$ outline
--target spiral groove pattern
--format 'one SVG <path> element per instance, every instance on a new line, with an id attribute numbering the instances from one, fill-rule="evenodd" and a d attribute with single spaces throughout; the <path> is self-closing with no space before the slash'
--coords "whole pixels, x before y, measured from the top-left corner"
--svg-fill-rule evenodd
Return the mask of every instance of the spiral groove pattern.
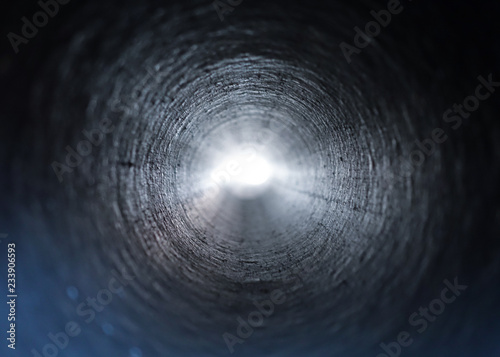
<path id="1" fill-rule="evenodd" d="M 456 303 L 455 311 L 435 324 L 444 333 L 428 332 L 407 355 L 445 356 L 442 350 L 460 352 L 453 341 L 474 339 L 488 329 L 457 329 L 496 310 L 499 290 L 489 290 L 499 273 L 498 210 L 484 204 L 498 197 L 499 124 L 492 123 L 494 99 L 484 104 L 465 129 L 453 132 L 440 121 L 444 110 L 472 90 L 477 71 L 472 65 L 459 81 L 455 68 L 445 68 L 453 54 L 444 49 L 434 63 L 428 56 L 440 47 L 437 41 L 425 49 L 424 4 L 411 4 L 365 51 L 348 64 L 338 45 L 354 36 L 353 27 L 365 23 L 374 4 L 318 1 L 281 3 L 243 2 L 222 23 L 209 2 L 201 1 L 162 3 L 125 1 L 118 5 L 93 2 L 78 6 L 66 22 L 55 30 L 60 38 L 37 68 L 29 94 L 29 126 L 34 129 L 13 144 L 9 181 L 14 189 L 6 195 L 21 214 L 12 217 L 11 228 L 23 236 L 37 236 L 25 253 L 33 263 L 51 272 L 51 276 L 27 278 L 33 289 L 50 286 L 57 299 L 63 300 L 64 288 L 54 282 L 78 286 L 81 296 L 92 296 L 98 287 L 105 286 L 112 270 L 129 272 L 136 277 L 119 300 L 101 315 L 119 331 L 110 339 L 95 332 L 93 348 L 82 339 L 71 343 L 89 355 L 124 355 L 131 346 L 140 346 L 145 356 L 229 356 L 223 333 L 236 334 L 238 316 L 246 317 L 277 288 L 286 298 L 245 342 L 235 346 L 237 356 L 365 356 L 380 353 L 377 345 L 404 330 L 409 313 L 439 293 L 443 278 L 480 281 L 472 293 Z M 210 173 L 231 151 L 249 147 L 270 162 L 274 172 L 266 186 L 249 197 L 238 196 L 210 180 Z M 84 133 L 104 126 L 108 132 L 59 183 L 51 165 L 55 160 L 65 164 L 66 147 L 87 151 Z M 443 124 L 450 139 L 426 159 L 423 166 L 408 166 L 415 143 Z M 57 330 L 62 315 L 71 319 L 75 307 L 66 303 L 58 314 L 40 312 L 41 319 Z M 442 19 L 439 5 L 425 19 Z M 41 293 L 40 304 L 50 298 Z M 480 139 L 485 145 L 473 146 Z"/>

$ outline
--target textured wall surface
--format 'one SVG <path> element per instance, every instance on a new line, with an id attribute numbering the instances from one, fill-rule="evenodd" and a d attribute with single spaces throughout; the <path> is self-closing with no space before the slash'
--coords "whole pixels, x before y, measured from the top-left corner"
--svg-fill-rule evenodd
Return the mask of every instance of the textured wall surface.
<path id="1" fill-rule="evenodd" d="M 499 354 L 500 211 L 499 207 L 500 155 L 499 93 L 493 92 L 467 119 L 446 123 L 442 117 L 446 110 L 473 93 L 481 76 L 500 80 L 498 40 L 494 27 L 500 13 L 494 2 L 462 3 L 401 2 L 404 8 L 349 64 L 338 44 L 344 41 L 352 44 L 356 26 L 363 27 L 371 19 L 370 10 L 386 8 L 386 2 L 311 1 L 265 2 L 245 0 L 221 21 L 210 1 L 138 1 L 70 3 L 59 9 L 59 14 L 15 55 L 9 52 L 2 59 L 2 231 L 18 244 L 19 294 L 18 354 L 26 357 L 51 342 L 46 334 L 63 330 L 68 321 L 79 321 L 82 331 L 58 355 L 69 356 L 223 356 L 231 354 L 222 336 L 226 331 L 237 337 L 238 315 L 245 319 L 278 288 L 285 298 L 250 336 L 234 346 L 234 356 L 374 356 L 384 352 L 378 344 L 396 340 L 400 331 L 411 331 L 414 343 L 401 351 L 401 356 L 495 356 Z M 210 170 L 237 146 L 250 146 L 269 159 L 275 172 L 267 186 L 249 199 L 207 185 Z M 455 280 L 468 287 L 421 335 L 407 321 L 411 314 L 440 296 L 444 279 Z M 120 269 L 135 277 L 88 324 L 78 307 L 88 297 L 95 297 Z M 418 147 L 415 141 L 430 138 L 435 128 L 442 128 L 448 140 L 434 144 L 433 153 L 412 154 Z M 28 6 L 14 13 L 8 25 L 20 27 L 19 17 L 32 13 Z M 67 163 L 68 148 L 90 153 Z M 85 131 L 93 133 L 94 145 L 81 144 Z M 54 173 L 54 160 L 66 166 L 67 172 Z"/>

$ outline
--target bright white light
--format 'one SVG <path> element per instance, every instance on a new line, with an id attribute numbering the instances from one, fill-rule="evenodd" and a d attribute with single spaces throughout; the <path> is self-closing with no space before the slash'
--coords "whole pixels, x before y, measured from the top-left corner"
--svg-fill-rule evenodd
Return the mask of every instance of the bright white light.
<path id="1" fill-rule="evenodd" d="M 267 161 L 260 157 L 256 157 L 250 161 L 243 161 L 241 164 L 241 173 L 235 176 L 235 180 L 243 184 L 252 185 L 260 185 L 264 183 L 268 180 L 271 175 L 272 168 Z"/>
<path id="2" fill-rule="evenodd" d="M 255 153 L 248 153 L 232 156 L 227 158 L 217 169 L 213 171 L 211 176 L 214 181 L 219 184 L 240 185 L 257 186 L 266 183 L 272 175 L 272 167 L 265 159 L 254 154 Z"/>

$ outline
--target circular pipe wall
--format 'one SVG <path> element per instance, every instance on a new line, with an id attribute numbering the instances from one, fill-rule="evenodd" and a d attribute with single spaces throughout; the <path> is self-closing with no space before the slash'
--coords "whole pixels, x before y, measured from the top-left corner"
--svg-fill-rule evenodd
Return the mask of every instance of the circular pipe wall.
<path id="1" fill-rule="evenodd" d="M 405 10 L 349 64 L 338 45 L 355 37 L 354 27 L 370 21 L 369 11 L 387 4 L 309 1 L 280 3 L 243 2 L 221 21 L 211 4 L 199 1 L 163 3 L 126 1 L 119 5 L 90 2 L 59 9 L 68 13 L 22 55 L 6 76 L 21 97 L 13 100 L 8 114 L 23 121 L 6 123 L 12 134 L 5 155 L 8 211 L 3 223 L 19 239 L 21 279 L 27 296 L 21 317 L 36 316 L 36 323 L 22 328 L 34 343 L 21 348 L 43 350 L 48 333 L 63 329 L 65 321 L 82 318 L 77 306 L 106 287 L 115 271 L 125 271 L 134 278 L 90 324 L 82 323 L 83 336 L 72 339 L 67 350 L 76 356 L 138 355 L 151 356 L 229 356 L 225 332 L 239 339 L 233 350 L 239 356 L 366 356 L 384 353 L 378 343 L 394 341 L 400 332 L 409 329 L 408 316 L 440 295 L 444 279 L 461 281 L 471 287 L 403 353 L 416 356 L 487 355 L 498 349 L 491 337 L 498 329 L 498 250 L 498 122 L 492 121 L 499 100 L 490 99 L 457 131 L 441 121 L 442 113 L 475 89 L 477 75 L 492 73 L 499 52 L 475 40 L 475 30 L 465 35 L 443 6 L 405 3 Z M 274 172 L 265 186 L 244 197 L 211 180 L 211 171 L 240 148 L 248 148 L 268 160 Z M 411 162 L 416 140 L 424 140 L 437 127 L 443 127 L 449 138 L 419 165 Z M 245 339 L 237 328 L 262 302 L 280 296 L 279 301 Z M 482 59 L 472 49 L 490 54 L 493 60 Z M 437 34 L 432 35 L 422 20 L 432 23 Z M 23 64 L 29 69 L 25 77 L 18 77 Z M 37 63 L 28 57 L 36 52 L 42 55 Z M 456 346 L 457 341 L 467 341 L 467 346 Z M 441 47 L 442 38 L 451 46 Z"/>

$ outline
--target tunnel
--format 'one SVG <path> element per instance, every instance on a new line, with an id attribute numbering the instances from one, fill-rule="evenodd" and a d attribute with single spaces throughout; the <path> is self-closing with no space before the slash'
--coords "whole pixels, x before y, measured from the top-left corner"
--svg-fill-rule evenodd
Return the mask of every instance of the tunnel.
<path id="1" fill-rule="evenodd" d="M 242 356 L 297 357 L 498 356 L 500 253 L 500 159 L 499 84 L 498 3 L 484 0 L 474 2 L 302 0 L 278 1 L 95 1 L 48 1 L 13 4 L 3 32 L 24 35 L 26 42 L 7 36 L 0 64 L 2 83 L 2 211 L 0 223 L 2 264 L 7 267 L 7 248 L 15 242 L 17 291 L 16 352 L 20 356 L 68 356 L 181 357 Z M 8 303 L 0 325 L 8 331 Z M 47 25 L 42 22 L 36 11 L 46 11 Z"/>

